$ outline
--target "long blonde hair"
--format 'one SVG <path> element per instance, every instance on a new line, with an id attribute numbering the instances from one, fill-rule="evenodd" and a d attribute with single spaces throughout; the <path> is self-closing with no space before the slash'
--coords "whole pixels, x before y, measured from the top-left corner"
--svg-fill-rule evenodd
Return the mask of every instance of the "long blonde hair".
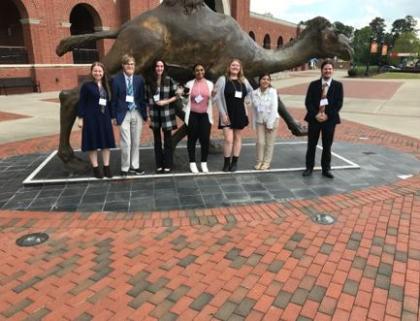
<path id="1" fill-rule="evenodd" d="M 240 70 L 238 74 L 238 80 L 242 83 L 246 82 L 245 81 L 245 76 L 243 70 L 243 65 L 240 59 L 236 58 L 233 58 L 229 63 L 226 70 L 225 74 L 227 81 L 230 77 L 230 67 L 232 63 L 236 61 L 237 62 L 240 64 Z"/>

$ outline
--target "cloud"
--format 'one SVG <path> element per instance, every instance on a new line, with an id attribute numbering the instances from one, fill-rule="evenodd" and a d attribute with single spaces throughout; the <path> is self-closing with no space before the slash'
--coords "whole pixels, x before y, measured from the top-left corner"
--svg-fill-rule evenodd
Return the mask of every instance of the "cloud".
<path id="1" fill-rule="evenodd" d="M 380 3 L 376 0 L 343 0 L 333 4 L 324 0 L 308 0 L 286 1 L 260 0 L 251 0 L 251 10 L 258 13 L 272 13 L 275 17 L 296 23 L 310 19 L 316 16 L 323 16 L 332 22 L 338 21 L 356 28 L 361 28 L 367 26 L 374 18 L 379 17 L 384 18 L 388 30 L 390 30 L 394 21 L 403 18 L 408 15 L 415 17 L 420 17 L 420 5 L 418 5 L 418 0 L 384 0 Z M 420 24 L 418 24 L 417 28 L 420 28 Z"/>

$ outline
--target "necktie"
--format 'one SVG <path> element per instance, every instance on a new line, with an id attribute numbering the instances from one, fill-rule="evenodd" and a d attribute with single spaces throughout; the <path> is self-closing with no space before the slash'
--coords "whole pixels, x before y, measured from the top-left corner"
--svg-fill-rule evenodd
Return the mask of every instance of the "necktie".
<path id="1" fill-rule="evenodd" d="M 324 83 L 322 86 L 322 99 L 323 99 L 327 97 L 328 89 L 328 83 Z"/>
<path id="2" fill-rule="evenodd" d="M 133 89 L 132 78 L 130 77 L 127 82 L 128 82 L 127 87 L 127 95 L 132 96 L 134 96 Z M 130 111 L 134 109 L 135 108 L 135 104 L 134 103 L 130 103 L 129 102 L 128 107 Z"/>

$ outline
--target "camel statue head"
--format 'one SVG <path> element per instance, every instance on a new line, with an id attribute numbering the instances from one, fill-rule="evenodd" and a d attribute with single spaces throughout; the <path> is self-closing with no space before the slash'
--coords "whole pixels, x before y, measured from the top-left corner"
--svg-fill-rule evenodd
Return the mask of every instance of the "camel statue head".
<path id="1" fill-rule="evenodd" d="M 319 56 L 320 58 L 325 57 L 329 57 L 336 56 L 342 59 L 346 60 L 350 60 L 352 57 L 354 52 L 347 37 L 342 34 L 337 33 L 330 22 L 326 19 L 322 17 L 315 17 L 307 22 L 305 30 L 301 34 L 299 38 L 311 38 L 312 43 L 318 44 Z"/>

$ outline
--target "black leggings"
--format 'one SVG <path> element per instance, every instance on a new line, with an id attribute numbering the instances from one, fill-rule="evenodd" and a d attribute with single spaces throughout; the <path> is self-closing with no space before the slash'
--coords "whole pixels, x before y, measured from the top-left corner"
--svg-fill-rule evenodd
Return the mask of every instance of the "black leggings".
<path id="1" fill-rule="evenodd" d="M 207 162 L 209 147 L 210 136 L 211 126 L 207 113 L 202 113 L 190 112 L 188 124 L 188 137 L 187 146 L 189 157 L 189 162 L 195 162 L 196 160 L 195 153 L 197 140 L 199 140 L 201 148 L 201 162 Z"/>
<path id="2" fill-rule="evenodd" d="M 162 150 L 162 145 L 161 128 L 153 128 L 154 143 L 154 147 L 156 167 L 159 168 L 172 168 L 173 164 L 172 143 L 172 139 L 171 130 L 164 130 L 162 129 L 164 137 L 164 145 Z"/>

